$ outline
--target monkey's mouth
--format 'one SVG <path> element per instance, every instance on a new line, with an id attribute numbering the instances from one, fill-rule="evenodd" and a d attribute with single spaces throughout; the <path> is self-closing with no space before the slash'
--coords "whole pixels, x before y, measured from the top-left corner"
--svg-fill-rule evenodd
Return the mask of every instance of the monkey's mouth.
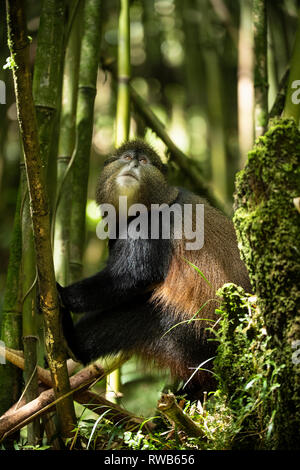
<path id="1" fill-rule="evenodd" d="M 136 180 L 137 181 L 139 181 L 138 177 L 136 177 L 138 176 L 134 174 L 129 172 L 126 172 L 118 176 L 123 177 L 130 177 Z"/>

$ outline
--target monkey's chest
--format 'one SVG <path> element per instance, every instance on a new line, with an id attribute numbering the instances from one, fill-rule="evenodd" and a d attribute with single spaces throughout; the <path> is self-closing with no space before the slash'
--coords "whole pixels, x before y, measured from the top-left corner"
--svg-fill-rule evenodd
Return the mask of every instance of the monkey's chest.
<path id="1" fill-rule="evenodd" d="M 114 275 L 125 276 L 134 282 L 141 281 L 145 283 L 161 282 L 166 277 L 169 267 L 171 256 L 171 246 L 169 240 L 133 239 L 129 238 L 125 240 L 121 239 L 116 240 L 110 252 L 110 265 Z"/>

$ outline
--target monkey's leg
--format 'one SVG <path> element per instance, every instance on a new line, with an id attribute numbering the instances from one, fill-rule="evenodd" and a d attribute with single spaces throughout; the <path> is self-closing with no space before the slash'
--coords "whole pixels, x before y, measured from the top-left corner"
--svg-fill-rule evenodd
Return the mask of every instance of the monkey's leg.
<path id="1" fill-rule="evenodd" d="M 216 352 L 217 344 L 215 341 L 208 341 L 208 334 L 205 328 L 198 328 L 195 324 L 195 322 L 187 323 L 185 314 L 176 316 L 166 309 L 159 315 L 159 327 L 157 331 L 164 332 L 161 334 L 157 334 L 152 343 L 144 345 L 146 356 L 152 355 L 154 360 L 161 366 L 170 368 L 173 377 L 181 379 L 183 385 L 180 394 L 186 394 L 190 399 L 203 398 L 203 391 L 209 391 L 215 388 L 215 384 L 214 376 L 211 370 Z"/>
<path id="2" fill-rule="evenodd" d="M 192 324 L 179 324 L 180 320 L 169 313 L 155 308 L 144 298 L 140 298 L 140 304 L 135 303 L 124 305 L 120 308 L 99 313 L 95 312 L 86 314 L 74 325 L 70 316 L 64 312 L 63 319 L 63 328 L 65 337 L 69 347 L 75 357 L 84 364 L 88 363 L 102 356 L 116 354 L 121 351 L 139 355 L 147 360 L 151 359 L 161 367 L 171 370 L 173 376 L 180 378 L 185 382 L 195 373 L 192 379 L 182 391 L 183 393 L 196 390 L 210 390 L 211 386 L 206 383 L 212 374 L 196 371 L 197 367 L 213 356 L 214 352 L 203 336 L 198 334 Z M 210 368 L 207 363 L 203 368 Z"/>
<path id="3" fill-rule="evenodd" d="M 111 354 L 115 354 L 121 351 L 128 352 L 137 353 L 146 345 L 155 342 L 156 336 L 162 334 L 159 330 L 159 322 L 157 318 L 153 317 L 150 307 L 143 297 L 140 304 L 133 303 L 107 311 L 101 312 L 94 312 L 86 314 L 74 325 L 68 311 L 62 307 L 62 318 L 63 330 L 66 341 L 74 356 L 83 363 L 86 364 L 102 356 Z"/>

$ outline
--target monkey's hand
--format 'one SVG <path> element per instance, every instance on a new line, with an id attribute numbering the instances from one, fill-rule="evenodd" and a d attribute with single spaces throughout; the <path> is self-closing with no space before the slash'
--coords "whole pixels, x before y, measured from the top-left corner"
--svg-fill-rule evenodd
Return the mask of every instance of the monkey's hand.
<path id="1" fill-rule="evenodd" d="M 61 307 L 65 307 L 65 303 L 63 297 L 63 289 L 64 289 L 57 281 L 56 284 L 57 291 L 59 306 Z"/>
<path id="2" fill-rule="evenodd" d="M 62 288 L 57 282 L 58 290 L 59 310 L 61 326 L 63 335 L 64 342 L 64 346 L 68 357 L 72 358 L 75 362 L 79 362 L 74 353 L 74 329 L 73 321 L 69 310 L 64 304 L 61 297 L 59 288 L 62 289 Z"/>

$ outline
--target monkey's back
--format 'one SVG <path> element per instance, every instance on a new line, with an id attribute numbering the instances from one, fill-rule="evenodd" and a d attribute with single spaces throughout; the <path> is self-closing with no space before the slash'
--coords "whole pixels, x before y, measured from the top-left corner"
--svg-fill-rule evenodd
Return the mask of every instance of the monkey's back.
<path id="1" fill-rule="evenodd" d="M 204 204 L 204 243 L 202 248 L 198 250 L 188 250 L 185 243 L 191 241 L 184 238 L 180 240 L 173 240 L 173 252 L 167 276 L 163 284 L 154 291 L 152 299 L 172 311 L 179 321 L 193 317 L 198 312 L 197 318 L 210 319 L 217 319 L 215 311 L 220 300 L 216 296 L 216 292 L 224 283 L 232 282 L 242 286 L 247 291 L 252 291 L 245 266 L 240 257 L 234 228 L 232 222 L 218 210 L 209 205 L 207 201 L 196 195 L 180 189 L 178 198 L 175 202 L 181 205 L 192 204 L 194 208 L 196 204 Z M 211 322 L 203 321 L 195 322 L 198 328 L 212 326 Z M 206 281 L 200 274 L 188 261 L 197 267 L 204 274 Z M 196 227 L 195 220 L 191 221 L 194 232 Z M 203 225 L 199 228 L 203 231 Z"/>

